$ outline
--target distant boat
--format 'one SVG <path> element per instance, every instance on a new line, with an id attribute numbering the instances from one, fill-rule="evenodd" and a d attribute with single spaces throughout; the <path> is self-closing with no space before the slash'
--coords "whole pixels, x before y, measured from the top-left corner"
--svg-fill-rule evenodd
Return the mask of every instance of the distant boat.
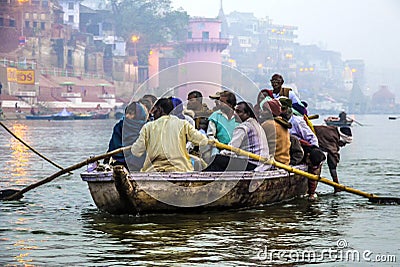
<path id="1" fill-rule="evenodd" d="M 345 121 L 339 119 L 341 118 L 338 117 L 331 116 L 329 117 L 324 119 L 326 125 L 331 126 L 341 127 L 346 126 L 351 126 L 354 120 L 347 118 L 346 119 Z"/>
<path id="2" fill-rule="evenodd" d="M 52 119 L 55 120 L 74 120 L 75 118 L 75 114 L 66 110 L 66 108 L 65 107 L 62 111 L 56 114 L 52 115 Z"/>
<path id="3" fill-rule="evenodd" d="M 51 114 L 37 114 L 35 115 L 27 115 L 24 117 L 28 120 L 52 120 L 53 115 Z"/>
<path id="4" fill-rule="evenodd" d="M 124 116 L 124 108 L 119 107 L 115 109 L 115 113 L 114 115 L 115 119 L 119 120 L 120 119 Z"/>
<path id="5" fill-rule="evenodd" d="M 389 118 L 387 119 L 391 120 L 395 120 L 400 117 L 389 116 Z"/>

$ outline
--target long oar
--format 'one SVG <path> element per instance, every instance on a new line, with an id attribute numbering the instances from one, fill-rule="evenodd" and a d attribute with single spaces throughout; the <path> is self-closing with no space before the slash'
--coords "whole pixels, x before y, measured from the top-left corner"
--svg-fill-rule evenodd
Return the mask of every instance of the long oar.
<path id="1" fill-rule="evenodd" d="M 324 183 L 347 192 L 368 198 L 370 202 L 377 203 L 395 203 L 400 204 L 400 198 L 392 197 L 381 197 L 374 194 L 361 191 L 332 181 L 326 178 L 315 175 L 292 167 L 288 165 L 277 162 L 273 159 L 269 160 L 268 159 L 252 153 L 245 151 L 241 149 L 237 148 L 214 141 L 209 142 L 214 145 L 220 149 L 225 149 L 233 152 L 239 155 L 245 156 L 267 164 L 273 165 L 279 168 L 284 169 L 288 171 L 305 177 L 309 179 Z"/>
<path id="2" fill-rule="evenodd" d="M 63 167 L 52 161 L 37 151 L 20 138 L 17 136 L 1 122 L 0 121 L 0 125 L 9 133 L 15 138 L 23 144 L 33 152 L 37 155 L 53 165 L 54 166 L 62 170 L 63 170 Z M 71 172 L 70 174 L 72 174 Z"/>
<path id="3" fill-rule="evenodd" d="M 355 122 L 357 124 L 361 126 L 363 126 L 365 125 L 352 118 L 346 117 L 348 118 Z"/>
<path id="4" fill-rule="evenodd" d="M 130 149 L 131 146 L 126 146 L 101 155 L 89 158 L 76 164 L 70 166 L 51 175 L 44 179 L 37 182 L 26 187 L 21 190 L 11 189 L 0 190 L 0 200 L 16 200 L 22 198 L 23 194 L 41 185 L 45 184 L 66 173 L 80 168 L 86 165 L 111 156 L 116 154 L 121 153 L 126 150 Z"/>

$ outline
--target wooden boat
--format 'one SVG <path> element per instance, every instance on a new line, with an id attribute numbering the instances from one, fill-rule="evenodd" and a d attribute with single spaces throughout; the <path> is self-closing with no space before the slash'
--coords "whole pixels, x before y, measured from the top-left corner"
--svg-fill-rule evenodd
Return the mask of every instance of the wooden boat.
<path id="1" fill-rule="evenodd" d="M 56 114 L 52 115 L 52 120 L 74 120 L 75 116 L 75 114 L 66 110 L 66 108 L 65 107 L 62 111 Z"/>
<path id="2" fill-rule="evenodd" d="M 193 212 L 252 208 L 289 200 L 306 194 L 308 186 L 307 178 L 280 169 L 263 172 L 206 172 L 174 173 L 162 172 L 158 173 L 128 172 L 123 167 L 119 166 L 105 171 L 94 170 L 81 173 L 82 180 L 87 182 L 92 197 L 97 207 L 102 210 L 114 214 L 135 214 Z M 306 166 L 295 166 L 300 169 L 305 170 Z"/>
<path id="3" fill-rule="evenodd" d="M 24 117 L 28 120 L 52 120 L 53 114 L 39 114 L 35 115 L 27 115 Z"/>
<path id="4" fill-rule="evenodd" d="M 351 126 L 353 122 L 353 120 L 348 118 L 346 118 L 346 121 L 340 120 L 340 118 L 339 117 L 335 117 L 331 116 L 324 119 L 326 125 L 331 126 L 335 126 L 339 127 L 346 126 Z"/>

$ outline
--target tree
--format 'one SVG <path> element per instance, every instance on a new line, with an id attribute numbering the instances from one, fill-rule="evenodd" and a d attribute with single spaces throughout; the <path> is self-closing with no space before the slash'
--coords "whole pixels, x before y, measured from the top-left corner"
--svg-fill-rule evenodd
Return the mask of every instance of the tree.
<path id="1" fill-rule="evenodd" d="M 139 35 L 141 47 L 157 44 L 163 44 L 170 42 L 182 40 L 185 35 L 189 17 L 185 11 L 172 9 L 170 0 L 124 0 L 117 2 L 113 0 L 113 16 L 115 23 L 115 30 L 117 35 L 124 37 L 127 41 L 133 35 Z"/>

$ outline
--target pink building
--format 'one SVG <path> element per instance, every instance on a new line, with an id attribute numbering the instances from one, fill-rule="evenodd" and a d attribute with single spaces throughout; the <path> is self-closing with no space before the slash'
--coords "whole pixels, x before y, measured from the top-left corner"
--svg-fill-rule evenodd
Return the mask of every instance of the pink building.
<path id="1" fill-rule="evenodd" d="M 190 20 L 187 39 L 185 43 L 185 57 L 179 62 L 186 66 L 186 72 L 179 72 L 179 79 L 182 85 L 186 83 L 188 84 L 178 89 L 178 96 L 185 100 L 189 91 L 196 90 L 201 91 L 205 97 L 218 91 L 221 90 L 220 86 L 215 86 L 221 84 L 222 76 L 221 64 L 222 60 L 221 52 L 229 45 L 229 39 L 225 38 L 221 38 L 221 21 L 217 19 L 205 18 L 195 18 Z"/>
<path id="2" fill-rule="evenodd" d="M 178 63 L 178 61 L 171 58 L 171 47 L 153 48 L 152 52 L 149 56 L 149 77 L 151 77 L 146 87 L 151 90 L 154 88 L 171 88 L 181 85 L 174 90 L 173 94 L 179 97 L 183 100 L 186 100 L 188 92 L 194 90 L 198 90 L 202 92 L 205 97 L 220 90 L 221 78 L 221 67 L 222 57 L 221 52 L 229 45 L 229 38 L 221 38 L 221 21 L 217 19 L 205 18 L 195 18 L 190 20 L 188 30 L 187 39 L 183 42 L 183 46 L 185 54 L 179 61 L 180 67 L 169 70 L 155 78 L 155 74 Z"/>

